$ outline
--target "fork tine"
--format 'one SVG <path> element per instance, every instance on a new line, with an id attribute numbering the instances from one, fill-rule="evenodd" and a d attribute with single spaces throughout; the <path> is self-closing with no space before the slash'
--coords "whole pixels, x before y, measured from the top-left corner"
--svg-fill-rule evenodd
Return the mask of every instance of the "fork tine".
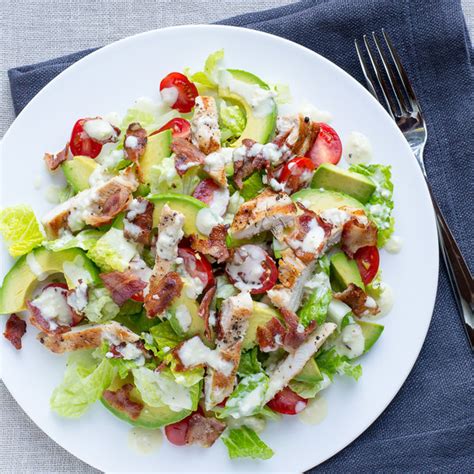
<path id="1" fill-rule="evenodd" d="M 387 77 L 388 77 L 392 90 L 401 113 L 408 112 L 410 111 L 406 106 L 406 104 L 400 84 L 395 75 L 392 67 L 385 53 L 381 47 L 375 32 L 372 32 L 372 36 Z"/>
<path id="2" fill-rule="evenodd" d="M 417 99 L 414 91 L 412 87 L 407 74 L 401 62 L 401 60 L 395 48 L 394 47 L 388 34 L 383 27 L 382 29 L 382 33 L 394 64 L 403 87 L 408 99 L 413 112 L 421 112 L 421 107 Z"/>
<path id="3" fill-rule="evenodd" d="M 367 50 L 372 67 L 374 70 L 378 83 L 381 89 L 389 112 L 394 120 L 397 113 L 396 104 L 394 104 L 392 95 L 390 94 L 387 83 L 380 70 L 368 41 L 367 35 L 364 35 L 363 38 L 366 49 Z"/>
<path id="4" fill-rule="evenodd" d="M 354 42 L 356 51 L 360 64 L 364 76 L 368 87 L 370 91 L 379 102 L 380 102 L 376 89 L 375 84 L 369 71 L 368 65 L 360 49 L 357 39 L 355 39 Z"/>

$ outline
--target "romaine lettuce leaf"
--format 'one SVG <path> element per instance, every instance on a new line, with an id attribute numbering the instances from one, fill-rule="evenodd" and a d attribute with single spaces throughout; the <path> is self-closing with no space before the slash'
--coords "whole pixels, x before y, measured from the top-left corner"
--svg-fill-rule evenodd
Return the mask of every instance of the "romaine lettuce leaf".
<path id="1" fill-rule="evenodd" d="M 210 54 L 206 60 L 204 67 L 204 71 L 197 72 L 193 74 L 188 73 L 187 75 L 191 81 L 200 84 L 209 88 L 217 88 L 219 69 L 224 57 L 224 50 L 222 49 L 214 52 Z"/>
<path id="2" fill-rule="evenodd" d="M 272 457 L 274 453 L 273 450 L 266 445 L 253 430 L 243 425 L 241 428 L 231 429 L 222 436 L 221 438 L 228 450 L 229 456 L 232 459 L 243 457 L 247 457 L 255 459 L 268 459 Z"/>
<path id="3" fill-rule="evenodd" d="M 304 382 L 293 380 L 289 383 L 289 387 L 296 393 L 302 397 L 307 399 L 314 398 L 317 393 L 326 388 L 331 384 L 331 380 L 327 374 L 323 373 L 323 380 L 311 383 L 312 382 Z"/>
<path id="4" fill-rule="evenodd" d="M 240 136 L 245 128 L 246 123 L 246 119 L 244 111 L 239 106 L 227 104 L 224 100 L 221 99 L 219 109 L 219 124 L 221 131 L 221 144 L 231 143 Z"/>
<path id="5" fill-rule="evenodd" d="M 242 353 L 238 370 L 238 376 L 246 376 L 256 374 L 264 371 L 261 364 L 257 358 L 258 351 L 257 347 L 255 347 L 248 351 Z"/>
<path id="6" fill-rule="evenodd" d="M 40 225 L 36 218 L 33 210 L 30 206 L 24 205 L 11 206 L 0 211 L 0 233 L 3 237 L 8 247 L 8 251 L 12 257 L 18 257 L 28 253 L 35 248 L 41 245 L 45 238 Z"/>
<path id="7" fill-rule="evenodd" d="M 110 293 L 106 288 L 98 287 L 90 288 L 88 292 L 88 302 L 84 310 L 85 315 L 90 322 L 103 323 L 112 319 L 115 318 L 120 311 L 120 307 L 112 300 Z"/>
<path id="8" fill-rule="evenodd" d="M 168 349 L 165 353 L 179 344 L 183 339 L 174 332 L 169 321 L 164 321 L 151 328 L 150 329 L 150 333 L 154 339 L 157 345 L 160 350 Z"/>
<path id="9" fill-rule="evenodd" d="M 376 185 L 376 189 L 367 203 L 366 208 L 368 216 L 376 225 L 378 229 L 378 246 L 383 247 L 394 231 L 394 219 L 392 215 L 394 206 L 393 199 L 393 184 L 391 178 L 391 167 L 378 164 L 358 164 L 350 167 L 349 170 L 367 176 L 373 180 Z"/>
<path id="10" fill-rule="evenodd" d="M 87 251 L 93 247 L 99 238 L 103 236 L 104 232 L 93 229 L 87 229 L 89 230 L 84 230 L 75 235 L 66 231 L 59 239 L 44 242 L 44 247 L 55 252 L 73 248 L 80 248 Z"/>
<path id="11" fill-rule="evenodd" d="M 264 186 L 262 179 L 262 175 L 259 171 L 255 172 L 249 177 L 243 181 L 243 185 L 240 191 L 240 196 L 246 201 L 254 198 L 263 190 Z"/>
<path id="12" fill-rule="evenodd" d="M 321 353 L 316 357 L 316 361 L 321 372 L 327 375 L 332 381 L 335 374 L 348 376 L 358 380 L 362 374 L 362 368 L 360 364 L 356 365 L 351 364 L 348 357 L 338 354 L 334 347 Z"/>

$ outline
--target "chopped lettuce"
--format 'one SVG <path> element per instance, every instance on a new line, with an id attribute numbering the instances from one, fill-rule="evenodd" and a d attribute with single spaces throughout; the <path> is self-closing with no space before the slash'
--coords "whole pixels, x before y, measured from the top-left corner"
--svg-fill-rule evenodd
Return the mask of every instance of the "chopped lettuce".
<path id="1" fill-rule="evenodd" d="M 243 457 L 247 457 L 255 459 L 261 459 L 265 460 L 271 458 L 274 454 L 273 450 L 266 445 L 258 436 L 255 431 L 246 426 L 235 429 L 231 429 L 222 436 L 221 438 L 228 450 L 229 456 L 232 459 Z"/>
<path id="2" fill-rule="evenodd" d="M 159 349 L 166 353 L 171 349 L 177 346 L 183 339 L 175 333 L 169 321 L 165 321 L 152 327 L 149 331 L 156 343 Z"/>
<path id="3" fill-rule="evenodd" d="M 248 351 L 242 353 L 238 370 L 238 375 L 242 376 L 246 376 L 250 375 L 257 374 L 263 371 L 261 363 L 258 361 L 257 357 L 258 351 L 257 347 L 255 347 Z"/>
<path id="4" fill-rule="evenodd" d="M 234 286 L 230 283 L 226 275 L 222 275 L 217 277 L 217 283 L 216 296 L 215 294 L 216 299 L 226 299 L 237 294 L 238 292 Z"/>
<path id="5" fill-rule="evenodd" d="M 129 263 L 137 253 L 136 245 L 125 238 L 122 229 L 111 228 L 103 235 L 87 253 L 88 257 L 96 263 L 99 267 L 105 271 L 123 271 L 127 268 Z"/>
<path id="6" fill-rule="evenodd" d="M 289 387 L 296 393 L 305 399 L 314 398 L 318 392 L 326 388 L 331 384 L 331 380 L 327 374 L 323 373 L 323 380 L 312 382 L 305 382 L 293 380 L 289 383 Z"/>
<path id="7" fill-rule="evenodd" d="M 25 205 L 18 205 L 6 208 L 0 211 L 0 232 L 7 244 L 9 253 L 13 257 L 18 257 L 28 253 L 35 248 L 41 245 L 44 239 L 44 235 L 41 227 L 35 216 L 33 209 L 29 206 Z"/>
<path id="8" fill-rule="evenodd" d="M 292 98 L 290 89 L 289 85 L 281 83 L 277 83 L 269 86 L 274 93 L 275 95 L 275 102 L 280 105 L 287 104 L 292 102 Z"/>
<path id="9" fill-rule="evenodd" d="M 150 174 L 150 190 L 151 194 L 169 193 L 170 191 L 176 193 L 190 195 L 193 193 L 194 189 L 200 181 L 197 167 L 189 169 L 182 177 L 178 176 L 175 166 L 174 156 L 173 156 L 163 158 L 160 163 L 152 166 Z"/>
<path id="10" fill-rule="evenodd" d="M 378 164 L 360 164 L 349 167 L 350 171 L 356 172 L 363 175 L 367 176 L 373 180 L 376 185 L 376 189 L 366 204 L 366 208 L 368 216 L 376 225 L 378 229 L 378 246 L 383 247 L 394 231 L 394 219 L 392 215 L 394 206 L 393 199 L 393 184 L 391 178 L 391 167 Z"/>
<path id="11" fill-rule="evenodd" d="M 224 58 L 224 50 L 222 49 L 214 52 L 210 54 L 206 60 L 204 67 L 204 71 L 197 72 L 193 74 L 188 73 L 189 78 L 191 81 L 212 89 L 217 88 L 217 84 L 219 79 L 219 72 L 221 64 Z"/>
<path id="12" fill-rule="evenodd" d="M 224 144 L 231 143 L 241 135 L 246 125 L 246 119 L 244 111 L 239 106 L 228 104 L 223 100 L 221 99 L 219 109 L 219 124 L 221 131 L 221 143 Z"/>
<path id="13" fill-rule="evenodd" d="M 319 325 L 323 324 L 326 319 L 328 311 L 328 308 L 332 298 L 332 293 L 329 276 L 329 259 L 324 255 L 318 262 L 318 269 L 310 280 L 306 283 L 305 288 L 311 290 L 311 293 L 299 311 L 298 314 L 300 322 L 306 327 L 314 320 Z"/>
<path id="14" fill-rule="evenodd" d="M 177 383 L 186 387 L 191 387 L 195 385 L 201 381 L 204 377 L 204 369 L 201 367 L 196 367 L 196 368 L 184 371 L 179 371 L 175 370 L 175 364 L 172 364 L 170 368 L 174 376 Z"/>
<path id="15" fill-rule="evenodd" d="M 55 252 L 73 248 L 80 248 L 87 251 L 93 247 L 99 238 L 105 233 L 94 229 L 87 229 L 89 230 L 84 230 L 75 235 L 69 232 L 65 232 L 61 237 L 55 240 L 47 241 L 43 244 L 46 248 Z"/>
<path id="16" fill-rule="evenodd" d="M 316 361 L 321 372 L 327 375 L 332 381 L 335 374 L 348 376 L 358 380 L 362 374 L 362 368 L 360 364 L 356 365 L 351 364 L 348 357 L 338 354 L 334 347 L 321 353 L 316 357 Z"/>
<path id="17" fill-rule="evenodd" d="M 246 201 L 254 198 L 263 190 L 264 186 L 262 179 L 262 173 L 257 171 L 252 174 L 251 176 L 244 180 L 242 188 L 240 192 L 240 196 Z"/>
<path id="18" fill-rule="evenodd" d="M 120 311 L 120 307 L 113 301 L 109 292 L 106 288 L 97 287 L 93 288 L 90 288 L 88 292 L 88 302 L 84 310 L 84 313 L 88 320 L 92 322 L 102 323 L 110 320 L 116 317 Z"/>
<path id="19" fill-rule="evenodd" d="M 60 415 L 69 418 L 75 418 L 79 417 L 86 411 L 89 406 L 100 398 L 102 394 L 110 385 L 115 374 L 116 370 L 109 359 L 105 358 L 99 362 L 92 355 L 91 351 L 78 351 L 70 356 L 68 362 L 63 382 L 54 390 L 50 402 L 51 408 Z"/>

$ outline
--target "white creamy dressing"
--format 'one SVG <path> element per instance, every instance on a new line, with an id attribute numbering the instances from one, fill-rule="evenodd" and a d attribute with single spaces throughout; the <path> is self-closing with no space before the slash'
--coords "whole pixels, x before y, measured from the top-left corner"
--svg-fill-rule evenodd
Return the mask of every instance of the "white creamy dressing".
<path id="1" fill-rule="evenodd" d="M 229 203 L 230 197 L 229 188 L 225 187 L 221 188 L 213 193 L 211 201 L 208 206 L 217 214 L 221 217 L 225 215 Z"/>
<path id="2" fill-rule="evenodd" d="M 273 190 L 277 192 L 280 192 L 285 190 L 285 184 L 280 182 L 274 178 L 271 178 L 270 182 L 268 183 Z"/>
<path id="3" fill-rule="evenodd" d="M 351 359 L 355 358 L 363 354 L 365 345 L 365 339 L 361 328 L 357 323 L 346 325 L 342 330 L 340 336 L 336 344 L 336 350 L 341 354 L 346 356 Z"/>
<path id="4" fill-rule="evenodd" d="M 119 345 L 116 349 L 121 355 L 124 360 L 128 360 L 133 361 L 139 366 L 144 365 L 145 359 L 143 353 L 135 344 L 127 342 L 123 347 Z"/>
<path id="5" fill-rule="evenodd" d="M 327 209 L 321 212 L 319 215 L 324 221 L 333 225 L 337 227 L 341 227 L 350 219 L 350 215 L 346 212 L 340 209 L 336 208 L 330 208 L 332 209 Z"/>
<path id="6" fill-rule="evenodd" d="M 227 211 L 224 217 L 224 224 L 231 224 L 240 206 L 245 202 L 243 197 L 241 197 L 239 192 L 237 191 L 230 196 L 229 202 L 227 207 Z"/>
<path id="7" fill-rule="evenodd" d="M 330 282 L 329 277 L 323 270 L 314 274 L 304 285 L 304 293 L 308 296 L 316 291 L 317 291 L 317 298 L 321 299 L 330 287 Z"/>
<path id="8" fill-rule="evenodd" d="M 190 367 L 204 364 L 225 375 L 226 376 L 230 375 L 233 369 L 233 362 L 225 360 L 217 349 L 212 350 L 206 346 L 198 336 L 196 336 L 184 342 L 178 351 L 178 356 L 185 367 Z"/>
<path id="9" fill-rule="evenodd" d="M 249 416 L 261 407 L 264 399 L 265 392 L 266 387 L 264 383 L 260 383 L 251 391 L 246 393 L 242 396 L 229 399 L 226 404 L 226 408 L 236 408 L 237 410 L 230 413 L 231 416 L 236 419 Z M 255 374 L 245 378 L 249 383 L 260 382 L 262 377 L 261 374 Z"/>
<path id="10" fill-rule="evenodd" d="M 130 135 L 128 135 L 124 143 L 124 146 L 128 148 L 134 149 L 138 147 L 138 139 L 136 136 Z"/>
<path id="11" fill-rule="evenodd" d="M 220 75 L 221 85 L 222 87 L 227 88 L 234 93 L 242 97 L 252 109 L 253 113 L 256 117 L 265 117 L 274 111 L 275 105 L 274 97 L 277 95 L 272 91 L 264 89 L 257 84 L 251 84 L 235 79 L 232 74 L 226 71 L 222 71 Z"/>
<path id="12" fill-rule="evenodd" d="M 247 417 L 233 418 L 231 417 L 226 420 L 228 427 L 232 429 L 241 428 L 239 427 L 245 426 L 253 430 L 257 433 L 264 431 L 267 423 L 264 417 L 256 416 L 249 416 Z"/>
<path id="13" fill-rule="evenodd" d="M 81 281 L 73 291 L 68 294 L 67 299 L 67 303 L 78 313 L 82 313 L 88 302 L 88 286 L 85 282 Z"/>
<path id="14" fill-rule="evenodd" d="M 204 235 L 209 236 L 213 228 L 218 225 L 224 223 L 223 218 L 211 209 L 209 208 L 204 208 L 197 212 L 196 219 L 196 226 L 200 233 Z"/>
<path id="15" fill-rule="evenodd" d="M 402 247 L 403 242 L 401 238 L 401 237 L 398 236 L 393 234 L 386 242 L 383 248 L 388 252 L 394 254 L 399 253 Z"/>
<path id="16" fill-rule="evenodd" d="M 306 407 L 303 411 L 298 414 L 298 418 L 302 423 L 310 425 L 316 425 L 322 422 L 326 418 L 328 410 L 328 405 L 326 399 L 321 396 L 317 396 L 309 401 Z"/>
<path id="17" fill-rule="evenodd" d="M 192 322 L 192 318 L 190 313 L 188 309 L 185 304 L 181 304 L 179 305 L 178 305 L 175 311 L 175 316 L 183 332 L 187 332 L 188 331 L 190 327 Z"/>
<path id="18" fill-rule="evenodd" d="M 391 209 L 384 203 L 380 204 L 378 203 L 376 204 L 368 204 L 367 207 L 368 212 L 372 215 L 372 217 L 377 219 L 377 226 L 381 229 L 387 229 L 390 225 L 390 221 Z"/>
<path id="19" fill-rule="evenodd" d="M 143 200 L 133 199 L 130 203 L 128 207 L 128 211 L 123 222 L 124 226 L 124 230 L 134 239 L 138 239 L 143 230 L 139 226 L 135 225 L 132 221 L 137 217 L 145 212 L 147 208 L 147 201 Z"/>
<path id="20" fill-rule="evenodd" d="M 163 439 L 163 435 L 160 429 L 153 430 L 139 427 L 134 427 L 129 431 L 128 438 L 128 445 L 131 450 L 139 454 L 143 455 L 147 455 L 152 453 L 156 451 L 161 447 Z"/>
<path id="21" fill-rule="evenodd" d="M 63 273 L 68 281 L 72 283 L 74 287 L 78 287 L 82 283 L 88 283 L 92 281 L 91 273 L 83 267 L 85 262 L 82 256 L 78 256 L 72 261 L 67 261 L 63 262 L 62 269 L 63 267 Z"/>
<path id="22" fill-rule="evenodd" d="M 177 257 L 177 245 L 184 235 L 183 229 L 184 221 L 184 216 L 180 213 L 176 212 L 176 216 L 169 219 L 166 226 L 160 226 L 156 244 L 157 256 L 165 260 L 175 260 Z"/>
<path id="23" fill-rule="evenodd" d="M 319 109 L 312 104 L 308 102 L 303 102 L 298 109 L 302 115 L 309 117 L 311 121 L 316 122 L 330 123 L 333 119 L 333 115 L 329 112 L 324 110 Z"/>
<path id="24" fill-rule="evenodd" d="M 29 252 L 26 257 L 26 261 L 32 273 L 36 276 L 38 281 L 42 281 L 46 279 L 48 275 L 48 273 L 43 271 L 43 269 L 36 258 L 33 252 Z"/>
<path id="25" fill-rule="evenodd" d="M 376 302 L 379 308 L 380 312 L 375 315 L 368 315 L 371 320 L 380 318 L 386 316 L 390 312 L 393 307 L 394 303 L 394 295 L 391 286 L 384 282 L 378 283 L 373 283 L 374 289 L 380 289 L 380 295 L 376 298 Z"/>
<path id="26" fill-rule="evenodd" d="M 197 277 L 192 277 L 184 271 L 184 267 L 179 267 L 183 269 L 183 272 L 178 272 L 182 275 L 183 285 L 183 289 L 184 293 L 188 298 L 195 299 L 203 292 L 205 286 L 201 280 Z"/>
<path id="27" fill-rule="evenodd" d="M 300 249 L 304 252 L 315 253 L 320 247 L 323 243 L 325 238 L 325 234 L 324 230 L 318 223 L 316 219 L 312 219 L 308 224 L 309 230 L 302 241 L 294 239 L 291 240 L 291 245 L 293 248 Z"/>
<path id="28" fill-rule="evenodd" d="M 348 137 L 345 148 L 345 155 L 346 161 L 350 164 L 359 164 L 371 162 L 373 153 L 371 144 L 368 138 L 363 134 L 359 132 L 351 132 Z"/>
<path id="29" fill-rule="evenodd" d="M 265 270 L 261 263 L 266 259 L 266 254 L 264 250 L 258 246 L 254 245 L 250 245 L 246 246 L 242 246 L 234 255 L 231 263 L 227 265 L 226 269 L 231 278 L 235 281 L 234 286 L 242 291 L 249 291 L 261 286 L 260 280 L 265 271 Z"/>
<path id="30" fill-rule="evenodd" d="M 123 150 L 113 150 L 108 154 L 95 160 L 99 163 L 94 169 L 90 175 L 88 180 L 91 187 L 96 187 L 101 185 L 105 183 L 114 177 L 112 171 L 118 164 L 118 163 L 124 159 L 124 155 Z"/>
<path id="31" fill-rule="evenodd" d="M 116 133 L 114 129 L 110 123 L 102 119 L 99 118 L 95 119 L 91 119 L 85 121 L 83 126 L 84 130 L 90 138 L 99 142 L 103 142 L 108 140 L 113 137 Z"/>
<path id="32" fill-rule="evenodd" d="M 160 91 L 161 97 L 163 102 L 167 105 L 171 107 L 175 104 L 178 98 L 179 93 L 177 88 L 175 87 L 168 87 L 170 88 L 165 88 Z"/>
<path id="33" fill-rule="evenodd" d="M 72 312 L 66 300 L 63 289 L 58 287 L 47 287 L 42 292 L 31 304 L 40 310 L 42 316 L 49 324 L 51 330 L 54 330 L 60 325 L 70 326 L 72 322 Z"/>

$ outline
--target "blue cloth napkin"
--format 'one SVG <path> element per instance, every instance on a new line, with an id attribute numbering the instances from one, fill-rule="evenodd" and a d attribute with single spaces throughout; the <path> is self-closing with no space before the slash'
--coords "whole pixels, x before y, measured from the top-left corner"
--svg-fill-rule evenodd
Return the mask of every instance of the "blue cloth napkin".
<path id="1" fill-rule="evenodd" d="M 353 40 L 383 27 L 388 30 L 401 56 L 424 109 L 430 134 L 426 151 L 426 163 L 433 189 L 454 233 L 471 265 L 474 251 L 472 210 L 474 174 L 474 147 L 473 54 L 459 0 L 307 0 L 288 6 L 233 18 L 221 23 L 261 30 L 284 37 L 301 44 L 327 57 L 359 80 L 363 79 L 354 51 Z M 436 306 L 431 326 L 419 359 L 399 394 L 375 423 L 360 437 L 336 456 L 309 472 L 474 472 L 474 400 L 473 359 L 460 323 L 446 273 L 445 268 L 441 268 Z M 9 71 L 12 96 L 16 112 L 20 112 L 36 93 L 60 72 L 92 51 L 88 50 L 38 64 L 16 68 Z M 403 340 L 399 351 L 403 353 Z M 318 450 L 317 445 L 308 448 Z M 415 235 L 410 238 L 424 238 Z"/>

